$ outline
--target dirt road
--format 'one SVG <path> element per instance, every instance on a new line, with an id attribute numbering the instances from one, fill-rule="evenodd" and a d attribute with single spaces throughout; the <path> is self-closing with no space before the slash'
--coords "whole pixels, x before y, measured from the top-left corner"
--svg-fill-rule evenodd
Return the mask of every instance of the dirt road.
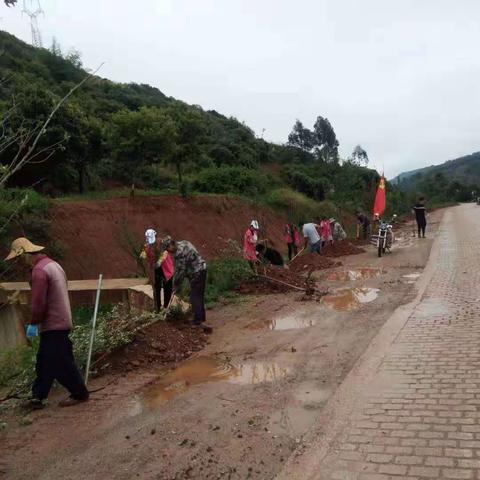
<path id="1" fill-rule="evenodd" d="M 31 425 L 20 426 L 11 423 L 1 435 L 2 448 L 1 469 L 7 479 L 180 479 L 184 478 L 269 479 L 280 473 L 291 456 L 304 450 L 304 439 L 310 438 L 312 428 L 321 433 L 325 405 L 382 326 L 399 305 L 409 302 L 416 297 L 416 281 L 428 259 L 432 241 L 412 238 L 410 230 L 404 230 L 393 254 L 379 259 L 372 247 L 364 254 L 343 258 L 343 267 L 318 273 L 318 282 L 329 287 L 331 294 L 319 301 L 303 301 L 299 293 L 241 298 L 241 302 L 217 309 L 210 313 L 210 322 L 216 327 L 210 343 L 200 354 L 169 372 L 151 370 L 126 374 L 104 390 L 93 395 L 90 403 L 64 411 L 53 405 L 45 410 L 31 415 Z M 430 218 L 430 235 L 435 234 L 442 212 L 436 212 Z M 103 377 L 92 388 L 109 380 Z"/>

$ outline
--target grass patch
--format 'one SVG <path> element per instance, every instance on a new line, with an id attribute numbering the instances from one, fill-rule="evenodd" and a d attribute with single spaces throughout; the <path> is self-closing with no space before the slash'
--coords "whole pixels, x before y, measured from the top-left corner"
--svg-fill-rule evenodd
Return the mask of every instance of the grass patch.
<path id="1" fill-rule="evenodd" d="M 250 279 L 253 275 L 251 268 L 245 260 L 239 257 L 231 256 L 229 257 L 222 257 L 209 263 L 205 299 L 207 307 L 210 308 L 216 304 L 220 299 L 233 300 L 237 295 L 233 290 L 246 280 Z"/>
<path id="2" fill-rule="evenodd" d="M 263 197 L 263 202 L 269 207 L 286 214 L 289 220 L 295 223 L 316 221 L 319 216 L 331 217 L 332 216 L 338 216 L 338 210 L 332 202 L 328 201 L 319 202 L 312 199 L 303 194 L 288 188 L 280 188 L 271 191 Z"/>

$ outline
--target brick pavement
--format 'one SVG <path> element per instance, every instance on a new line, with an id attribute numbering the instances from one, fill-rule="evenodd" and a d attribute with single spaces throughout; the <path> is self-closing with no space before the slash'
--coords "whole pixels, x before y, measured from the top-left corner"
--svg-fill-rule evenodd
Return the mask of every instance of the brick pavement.
<path id="1" fill-rule="evenodd" d="M 469 205 L 447 211 L 439 233 L 438 257 L 432 278 L 421 300 L 396 338 L 380 366 L 370 395 L 361 400 L 347 426 L 331 445 L 330 451 L 313 477 L 324 480 L 455 479 L 480 479 L 480 247 L 480 207 Z"/>

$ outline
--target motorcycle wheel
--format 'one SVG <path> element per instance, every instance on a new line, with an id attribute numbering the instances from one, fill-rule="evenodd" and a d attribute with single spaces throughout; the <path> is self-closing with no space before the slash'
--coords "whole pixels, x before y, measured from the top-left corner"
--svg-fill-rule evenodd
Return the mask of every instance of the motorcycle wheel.
<path id="1" fill-rule="evenodd" d="M 383 249 L 382 246 L 379 245 L 378 248 L 378 257 L 382 257 L 382 253 Z"/>

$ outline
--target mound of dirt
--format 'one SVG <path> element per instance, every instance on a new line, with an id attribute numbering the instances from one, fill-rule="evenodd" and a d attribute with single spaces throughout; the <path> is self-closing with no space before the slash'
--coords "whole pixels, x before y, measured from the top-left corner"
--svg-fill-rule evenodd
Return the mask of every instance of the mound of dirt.
<path id="1" fill-rule="evenodd" d="M 358 238 L 360 239 L 349 239 L 348 241 L 352 244 L 358 246 L 365 246 L 370 244 L 370 238 L 364 239 L 362 238 Z"/>
<path id="2" fill-rule="evenodd" d="M 332 246 L 331 244 L 325 245 L 324 249 L 322 250 L 322 254 L 328 257 L 336 257 L 364 253 L 365 251 L 364 249 L 357 246 L 347 240 L 339 242 L 335 242 Z"/>
<path id="3" fill-rule="evenodd" d="M 313 285 L 310 276 L 312 272 L 319 270 L 341 266 L 342 262 L 335 262 L 322 256 L 315 254 L 307 254 L 298 257 L 286 268 L 270 266 L 265 267 L 261 266 L 258 269 L 258 277 L 242 284 L 237 290 L 240 294 L 260 294 L 283 293 L 297 289 L 295 287 L 310 291 Z"/>
<path id="4" fill-rule="evenodd" d="M 207 337 L 201 330 L 183 325 L 176 325 L 166 322 L 160 321 L 147 327 L 137 334 L 135 340 L 131 343 L 98 362 L 97 368 L 102 371 L 115 372 L 124 372 L 154 364 L 159 366 L 174 362 L 178 362 L 187 358 L 197 351 L 201 350 L 206 343 Z"/>
<path id="5" fill-rule="evenodd" d="M 307 273 L 311 271 L 320 270 L 331 268 L 342 264 L 339 262 L 335 262 L 328 258 L 322 255 L 314 254 L 307 253 L 295 258 L 289 266 L 289 270 L 298 273 Z"/>
<path id="6" fill-rule="evenodd" d="M 280 267 L 267 266 L 265 269 L 261 265 L 258 270 L 259 276 L 249 281 L 242 284 L 237 290 L 240 294 L 260 294 L 283 293 L 294 290 L 296 290 L 288 285 L 304 289 L 307 289 L 307 279 L 294 271 Z M 264 278 L 264 276 L 270 277 L 271 279 Z"/>

